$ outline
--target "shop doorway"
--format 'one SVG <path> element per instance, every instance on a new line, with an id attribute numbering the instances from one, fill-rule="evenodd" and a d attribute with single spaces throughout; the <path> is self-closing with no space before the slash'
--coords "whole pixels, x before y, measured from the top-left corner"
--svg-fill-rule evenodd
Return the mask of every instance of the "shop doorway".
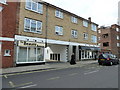
<path id="1" fill-rule="evenodd" d="M 72 50 L 75 56 L 75 60 L 76 58 L 76 46 L 73 46 L 73 50 Z"/>

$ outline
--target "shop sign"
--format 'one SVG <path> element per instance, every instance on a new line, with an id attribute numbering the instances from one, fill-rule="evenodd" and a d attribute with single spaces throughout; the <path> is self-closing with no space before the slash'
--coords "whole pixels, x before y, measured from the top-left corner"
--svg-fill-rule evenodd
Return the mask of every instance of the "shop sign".
<path id="1" fill-rule="evenodd" d="M 18 41 L 18 46 L 37 46 L 35 47 L 44 46 L 46 45 L 43 43 L 34 42 L 22 41 Z"/>

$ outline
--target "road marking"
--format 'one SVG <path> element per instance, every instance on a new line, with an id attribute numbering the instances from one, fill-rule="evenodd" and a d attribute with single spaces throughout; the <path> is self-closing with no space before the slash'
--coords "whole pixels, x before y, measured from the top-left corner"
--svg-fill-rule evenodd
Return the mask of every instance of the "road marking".
<path id="1" fill-rule="evenodd" d="M 83 74 L 86 75 L 94 73 L 100 71 L 98 70 L 94 71 L 93 71 L 86 73 Z"/>
<path id="2" fill-rule="evenodd" d="M 14 83 L 11 81 L 9 81 L 9 83 L 11 87 L 15 87 Z"/>
<path id="3" fill-rule="evenodd" d="M 69 76 L 73 76 L 79 73 L 71 73 L 73 74 L 69 74 Z"/>
<path id="4" fill-rule="evenodd" d="M 53 80 L 61 78 L 59 77 L 55 77 L 47 79 L 48 80 Z"/>
<path id="5" fill-rule="evenodd" d="M 33 87 L 38 85 L 36 84 L 31 85 L 22 87 L 19 88 L 28 88 Z"/>
<path id="6" fill-rule="evenodd" d="M 27 82 L 29 83 L 24 83 L 17 85 L 14 86 L 17 87 L 18 87 L 30 84 L 32 84 L 32 82 Z"/>
<path id="7" fill-rule="evenodd" d="M 7 79 L 8 78 L 7 75 L 5 75 L 3 76 Z"/>

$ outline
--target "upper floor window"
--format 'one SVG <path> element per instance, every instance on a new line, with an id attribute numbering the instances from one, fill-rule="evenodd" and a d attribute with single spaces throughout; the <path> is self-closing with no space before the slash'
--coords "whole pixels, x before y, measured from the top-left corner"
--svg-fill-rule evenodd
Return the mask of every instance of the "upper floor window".
<path id="1" fill-rule="evenodd" d="M 85 20 L 83 20 L 83 26 L 88 27 L 88 22 Z"/>
<path id="2" fill-rule="evenodd" d="M 34 20 L 27 18 L 25 18 L 24 21 L 24 31 L 29 32 L 38 33 L 42 33 L 42 23 L 43 22 Z"/>
<path id="3" fill-rule="evenodd" d="M 117 43 L 117 47 L 120 47 L 120 43 Z"/>
<path id="4" fill-rule="evenodd" d="M 91 36 L 91 40 L 93 43 L 97 43 L 97 36 L 93 35 Z"/>
<path id="5" fill-rule="evenodd" d="M 109 42 L 104 42 L 103 45 L 103 47 L 108 47 L 109 46 Z"/>
<path id="6" fill-rule="evenodd" d="M 5 4 L 6 4 L 6 0 L 0 0 L 0 3 Z"/>
<path id="7" fill-rule="evenodd" d="M 63 20 L 63 12 L 62 12 L 58 10 L 55 11 L 55 16 L 59 18 L 62 18 Z"/>
<path id="8" fill-rule="evenodd" d="M 73 23 L 77 23 L 77 18 L 72 16 L 71 15 L 71 20 Z"/>
<path id="9" fill-rule="evenodd" d="M 98 30 L 98 33 L 101 33 L 101 30 Z"/>
<path id="10" fill-rule="evenodd" d="M 97 26 L 95 24 L 91 24 L 91 28 L 93 31 L 97 31 Z"/>
<path id="11" fill-rule="evenodd" d="M 119 28 L 116 28 L 116 31 L 119 32 Z"/>
<path id="12" fill-rule="evenodd" d="M 77 30 L 71 30 L 71 35 L 73 38 L 77 38 Z"/>
<path id="13" fill-rule="evenodd" d="M 83 33 L 84 39 L 84 40 L 88 40 L 88 33 Z"/>
<path id="14" fill-rule="evenodd" d="M 117 34 L 117 40 L 120 40 L 120 38 Z"/>
<path id="15" fill-rule="evenodd" d="M 63 27 L 61 26 L 55 26 L 55 31 L 56 35 L 63 35 Z"/>
<path id="16" fill-rule="evenodd" d="M 36 12 L 42 14 L 43 12 L 43 5 L 37 2 L 30 0 L 26 0 L 26 9 Z"/>

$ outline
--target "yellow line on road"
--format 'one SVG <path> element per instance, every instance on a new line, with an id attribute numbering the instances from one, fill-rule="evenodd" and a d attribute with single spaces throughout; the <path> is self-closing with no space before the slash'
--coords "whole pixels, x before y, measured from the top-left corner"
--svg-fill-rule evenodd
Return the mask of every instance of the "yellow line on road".
<path id="1" fill-rule="evenodd" d="M 59 77 L 55 77 L 47 79 L 48 80 L 53 80 L 61 78 Z"/>

